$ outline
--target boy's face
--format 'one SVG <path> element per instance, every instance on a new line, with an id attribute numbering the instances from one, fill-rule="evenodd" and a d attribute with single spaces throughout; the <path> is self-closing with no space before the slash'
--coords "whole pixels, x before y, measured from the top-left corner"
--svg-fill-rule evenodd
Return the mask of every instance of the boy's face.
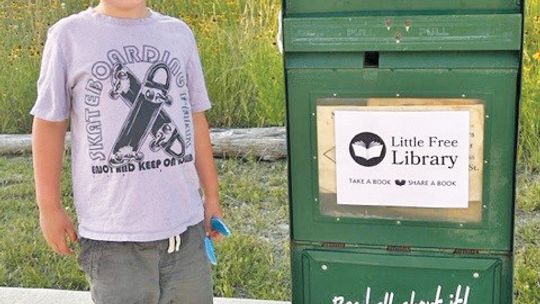
<path id="1" fill-rule="evenodd" d="M 117 9 L 128 10 L 134 9 L 140 7 L 145 7 L 146 5 L 146 0 L 102 0 L 100 1 L 108 6 L 111 6 L 117 8 Z"/>

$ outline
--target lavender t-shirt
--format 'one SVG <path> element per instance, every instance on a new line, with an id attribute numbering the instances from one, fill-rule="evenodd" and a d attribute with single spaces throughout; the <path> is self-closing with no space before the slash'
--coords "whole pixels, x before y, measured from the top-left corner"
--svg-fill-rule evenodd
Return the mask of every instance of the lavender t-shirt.
<path id="1" fill-rule="evenodd" d="M 117 241 L 148 241 L 168 238 L 185 231 L 187 227 L 201 221 L 204 214 L 197 173 L 194 164 L 195 157 L 192 113 L 209 109 L 210 103 L 205 86 L 201 65 L 193 33 L 185 23 L 178 19 L 161 14 L 150 9 L 147 17 L 136 19 L 112 17 L 89 9 L 62 19 L 50 27 L 44 49 L 36 102 L 30 113 L 36 117 L 51 121 L 60 121 L 70 118 L 73 193 L 79 224 L 79 234 L 86 238 Z"/>

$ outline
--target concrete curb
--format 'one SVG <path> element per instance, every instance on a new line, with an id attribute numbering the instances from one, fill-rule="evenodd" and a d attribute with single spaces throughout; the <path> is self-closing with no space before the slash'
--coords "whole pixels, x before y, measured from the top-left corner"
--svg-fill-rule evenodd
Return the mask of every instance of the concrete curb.
<path id="1" fill-rule="evenodd" d="M 89 292 L 85 291 L 72 291 L 66 290 L 44 289 L 18 288 L 0 287 L 0 304 L 93 304 Z M 291 304 L 289 302 L 258 300 L 229 298 L 214 298 L 214 304 Z"/>

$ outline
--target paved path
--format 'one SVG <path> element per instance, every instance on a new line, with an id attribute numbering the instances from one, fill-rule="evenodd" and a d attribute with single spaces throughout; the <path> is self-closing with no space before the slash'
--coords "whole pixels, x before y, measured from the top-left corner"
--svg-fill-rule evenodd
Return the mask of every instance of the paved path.
<path id="1" fill-rule="evenodd" d="M 46 289 L 9 288 L 4 287 L 0 287 L 0 304 L 94 304 L 91 300 L 89 292 Z M 215 298 L 214 304 L 291 304 L 288 302 L 270 301 L 245 299 L 223 298 Z"/>

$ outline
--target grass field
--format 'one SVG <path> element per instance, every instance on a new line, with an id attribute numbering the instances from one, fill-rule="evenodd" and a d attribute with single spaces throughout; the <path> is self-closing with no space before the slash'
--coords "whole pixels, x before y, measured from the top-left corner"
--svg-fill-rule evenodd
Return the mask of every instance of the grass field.
<path id="1" fill-rule="evenodd" d="M 243 162 L 230 160 L 217 162 L 220 174 L 222 203 L 228 224 L 233 232 L 233 237 L 217 244 L 218 267 L 214 267 L 215 295 L 230 297 L 244 297 L 266 299 L 288 299 L 290 282 L 288 252 L 288 213 L 286 181 L 286 166 L 284 162 L 269 163 Z M 49 251 L 41 235 L 33 192 L 31 159 L 26 157 L 6 158 L 0 156 L 0 239 L 0 286 L 13 286 L 55 288 L 85 290 L 88 286 L 83 274 L 78 268 L 75 257 L 61 257 Z M 74 217 L 70 184 L 70 168 L 66 161 L 63 172 L 62 181 L 63 200 L 67 210 Z"/>
<path id="2" fill-rule="evenodd" d="M 217 162 L 220 175 L 222 203 L 227 221 L 230 225 L 234 235 L 231 239 L 219 243 L 217 247 L 219 263 L 214 269 L 215 293 L 220 296 L 283 300 L 290 299 L 290 278 L 288 244 L 288 231 L 287 178 L 285 162 L 270 163 L 250 161 L 221 160 Z M 0 157 L 0 242 L 0 286 L 41 287 L 86 290 L 88 286 L 73 257 L 66 258 L 53 254 L 46 246 L 39 228 L 37 208 L 34 201 L 31 160 L 27 157 Z M 520 187 L 518 205 L 520 212 L 516 237 L 515 289 L 518 304 L 540 304 L 540 212 L 531 210 L 540 210 L 540 197 L 529 194 L 529 189 Z M 74 216 L 70 186 L 70 167 L 66 160 L 62 178 L 63 200 L 67 210 Z"/>
<path id="3" fill-rule="evenodd" d="M 284 125 L 284 102 L 282 60 L 276 46 L 277 18 L 280 8 L 280 0 L 182 0 L 178 1 L 148 0 L 148 5 L 157 11 L 184 19 L 193 29 L 196 34 L 204 67 L 207 84 L 214 107 L 209 113 L 209 119 L 215 126 L 235 126 L 239 127 L 254 126 Z M 2 38 L 0 76 L 0 133 L 21 133 L 30 131 L 31 118 L 28 114 L 36 95 L 36 82 L 38 75 L 42 48 L 48 26 L 65 16 L 97 4 L 97 0 L 69 1 L 51 1 L 0 0 L 0 34 Z"/>
<path id="4" fill-rule="evenodd" d="M 525 39 L 525 46 L 523 56 L 523 73 L 522 94 L 520 118 L 519 157 L 521 167 L 525 170 L 540 173 L 540 92 L 538 88 L 540 85 L 540 0 L 530 0 L 526 2 L 526 9 L 527 17 L 525 21 L 526 34 Z"/>

